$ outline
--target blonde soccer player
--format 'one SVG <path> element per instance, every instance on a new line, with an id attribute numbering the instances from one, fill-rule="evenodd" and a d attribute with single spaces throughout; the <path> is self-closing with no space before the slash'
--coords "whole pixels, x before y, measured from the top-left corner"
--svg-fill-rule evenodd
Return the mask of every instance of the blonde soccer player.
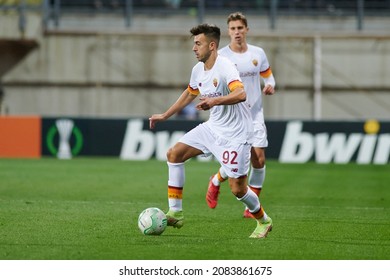
<path id="1" fill-rule="evenodd" d="M 238 12 L 229 15 L 227 20 L 230 43 L 219 50 L 219 54 L 228 58 L 236 65 L 245 88 L 247 96 L 247 101 L 250 106 L 254 129 L 254 139 L 251 150 L 251 168 L 248 181 L 248 187 L 259 196 L 263 186 L 266 171 L 265 160 L 265 148 L 268 146 L 267 133 L 263 112 L 262 94 L 271 95 L 275 93 L 275 80 L 265 52 L 262 48 L 247 43 L 246 37 L 249 30 L 247 19 L 242 13 Z M 228 176 L 223 166 L 221 166 L 217 173 L 210 178 L 206 198 L 207 203 L 210 208 L 214 208 L 217 206 L 221 183 L 226 180 Z M 252 217 L 251 209 L 245 208 L 243 216 L 247 218 Z M 261 90 L 261 78 L 264 83 L 264 88 Z"/>

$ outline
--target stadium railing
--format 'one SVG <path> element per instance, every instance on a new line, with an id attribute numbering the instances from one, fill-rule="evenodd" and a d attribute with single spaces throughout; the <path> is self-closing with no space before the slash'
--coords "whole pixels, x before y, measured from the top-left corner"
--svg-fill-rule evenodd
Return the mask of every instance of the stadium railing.
<path id="1" fill-rule="evenodd" d="M 21 33 L 26 27 L 26 13 L 32 11 L 39 11 L 42 15 L 42 21 L 44 29 L 48 28 L 51 22 L 55 29 L 61 26 L 61 17 L 68 14 L 114 14 L 123 18 L 125 27 L 130 27 L 135 15 L 163 15 L 167 16 L 184 15 L 189 15 L 196 16 L 198 22 L 202 22 L 206 15 L 216 15 L 221 14 L 225 15 L 229 11 L 240 10 L 247 14 L 255 14 L 268 16 L 271 22 L 270 29 L 276 29 L 276 24 L 278 20 L 278 16 L 287 16 L 336 17 L 351 16 L 356 18 L 356 30 L 364 30 L 364 20 L 365 16 L 386 17 L 390 16 L 390 0 L 332 0 L 328 1 L 316 0 L 210 0 L 207 1 L 203 0 L 0 0 L 0 12 L 7 12 L 12 11 L 18 13 L 19 17 L 18 23 Z"/>

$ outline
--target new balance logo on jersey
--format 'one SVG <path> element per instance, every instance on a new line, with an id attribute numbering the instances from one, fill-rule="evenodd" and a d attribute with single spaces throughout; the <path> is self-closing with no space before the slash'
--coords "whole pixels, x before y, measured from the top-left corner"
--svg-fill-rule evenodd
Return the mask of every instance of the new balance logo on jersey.
<path id="1" fill-rule="evenodd" d="M 235 173 L 238 172 L 238 168 L 232 168 L 231 171 Z"/>

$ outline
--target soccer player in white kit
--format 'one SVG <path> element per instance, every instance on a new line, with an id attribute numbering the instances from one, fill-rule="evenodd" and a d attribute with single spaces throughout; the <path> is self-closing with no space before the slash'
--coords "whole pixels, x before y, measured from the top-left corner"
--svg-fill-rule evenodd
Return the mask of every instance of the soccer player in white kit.
<path id="1" fill-rule="evenodd" d="M 167 151 L 168 177 L 168 199 L 169 209 L 167 213 L 168 226 L 180 228 L 184 225 L 184 219 L 182 203 L 185 174 L 184 165 L 186 160 L 202 154 L 213 154 L 226 172 L 232 193 L 249 209 L 257 223 L 256 228 L 250 236 L 252 238 L 264 238 L 272 228 L 272 220 L 265 212 L 257 196 L 247 185 L 247 175 L 250 164 L 250 153 L 253 136 L 253 127 L 249 105 L 246 101 L 246 94 L 237 69 L 231 61 L 224 57 L 218 55 L 218 49 L 220 38 L 220 30 L 217 26 L 206 24 L 200 24 L 190 30 L 194 40 L 193 50 L 199 62 L 193 67 L 189 84 L 178 99 L 165 113 L 152 115 L 149 119 L 151 129 L 155 128 L 156 122 L 167 120 L 199 96 L 200 101 L 196 106 L 198 110 L 210 110 L 209 120 L 200 124 L 188 132 L 172 147 Z"/>
<path id="2" fill-rule="evenodd" d="M 240 11 L 229 15 L 227 20 L 230 43 L 226 46 L 219 50 L 219 54 L 228 58 L 236 65 L 245 88 L 247 95 L 247 101 L 250 105 L 254 128 L 254 140 L 251 151 L 251 164 L 252 166 L 247 186 L 259 196 L 262 188 L 265 177 L 265 149 L 268 145 L 266 126 L 264 120 L 262 100 L 262 93 L 266 95 L 270 95 L 274 94 L 275 82 L 267 57 L 263 49 L 259 47 L 251 45 L 246 42 L 246 35 L 249 29 L 246 17 Z M 217 205 L 220 183 L 226 180 L 228 176 L 223 165 L 218 172 L 210 178 L 208 190 L 206 196 L 207 205 L 211 208 L 215 208 Z M 247 218 L 251 217 L 250 211 L 246 208 L 243 216 Z M 262 92 L 260 77 L 264 80 L 265 85 Z"/>

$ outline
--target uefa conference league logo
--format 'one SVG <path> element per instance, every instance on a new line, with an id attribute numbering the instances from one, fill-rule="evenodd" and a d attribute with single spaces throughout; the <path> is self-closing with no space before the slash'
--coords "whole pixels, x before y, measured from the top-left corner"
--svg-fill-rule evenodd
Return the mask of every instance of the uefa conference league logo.
<path id="1" fill-rule="evenodd" d="M 47 146 L 50 153 L 60 159 L 71 159 L 73 155 L 77 155 L 80 151 L 83 145 L 83 137 L 81 131 L 75 126 L 73 121 L 69 119 L 59 119 L 55 121 L 55 125 L 53 125 L 49 128 L 46 139 Z M 54 139 L 57 133 L 59 137 L 58 146 L 58 149 L 54 143 Z M 75 139 L 75 143 L 72 149 L 70 143 L 70 142 L 72 134 Z"/>

